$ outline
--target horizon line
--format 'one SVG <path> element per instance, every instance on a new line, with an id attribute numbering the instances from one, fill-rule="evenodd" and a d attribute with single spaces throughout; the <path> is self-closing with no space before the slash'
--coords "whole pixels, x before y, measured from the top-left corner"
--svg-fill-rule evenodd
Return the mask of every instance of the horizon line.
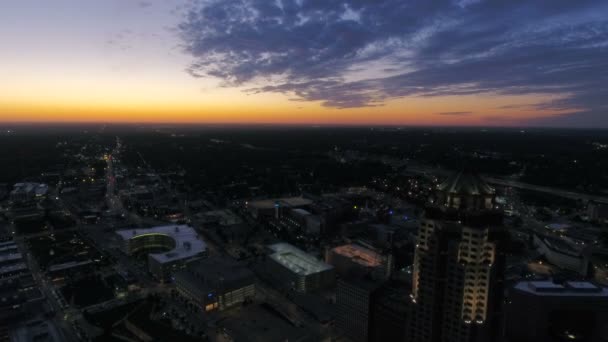
<path id="1" fill-rule="evenodd" d="M 461 125 L 457 124 L 450 125 L 442 124 L 413 124 L 381 123 L 309 123 L 305 122 L 297 123 L 265 122 L 174 122 L 167 121 L 149 122 L 130 122 L 116 121 L 112 122 L 96 121 L 63 121 L 0 121 L 0 127 L 11 126 L 50 126 L 54 127 L 63 126 L 113 126 L 117 127 L 166 126 L 183 127 L 187 126 L 202 127 L 272 127 L 280 128 L 282 127 L 305 128 L 460 128 L 491 129 L 559 129 L 582 130 L 608 130 L 608 127 L 586 126 L 577 126 L 573 127 L 561 126 L 529 125 L 524 124 L 516 125 L 485 125 L 465 124 Z"/>

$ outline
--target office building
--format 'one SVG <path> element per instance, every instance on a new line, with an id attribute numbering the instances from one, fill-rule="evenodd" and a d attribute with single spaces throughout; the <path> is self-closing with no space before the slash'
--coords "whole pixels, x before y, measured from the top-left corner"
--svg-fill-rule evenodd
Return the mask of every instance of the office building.
<path id="1" fill-rule="evenodd" d="M 302 293 L 307 293 L 332 286 L 335 281 L 334 267 L 323 262 L 299 249 L 287 243 L 278 243 L 269 246 L 271 253 L 268 257 L 266 263 L 266 271 L 284 288 Z"/>
<path id="2" fill-rule="evenodd" d="M 435 194 L 430 200 L 420 221 L 415 253 L 411 299 L 413 304 L 413 313 L 408 334 L 411 342 L 483 342 L 500 340 L 503 317 L 503 296 L 505 259 L 503 243 L 506 238 L 506 233 L 502 225 L 502 213 L 495 202 L 495 191 L 478 176 L 470 173 L 462 172 L 449 177 L 445 182 L 439 185 Z"/>
<path id="3" fill-rule="evenodd" d="M 288 210 L 278 219 L 275 222 L 271 222 L 271 224 L 279 225 L 281 227 L 292 233 L 317 236 L 321 233 L 321 220 L 319 216 L 315 215 L 304 209 L 297 208 Z"/>
<path id="4" fill-rule="evenodd" d="M 255 296 L 255 278 L 252 272 L 247 268 L 231 260 L 224 257 L 213 257 L 211 258 L 198 260 L 188 264 L 185 269 L 176 272 L 175 277 L 176 288 L 180 294 L 206 311 L 222 310 L 253 300 Z"/>

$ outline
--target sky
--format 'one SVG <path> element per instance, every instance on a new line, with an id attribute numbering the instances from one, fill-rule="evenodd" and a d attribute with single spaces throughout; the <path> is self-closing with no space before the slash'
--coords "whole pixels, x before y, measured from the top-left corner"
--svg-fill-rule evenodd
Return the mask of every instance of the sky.
<path id="1" fill-rule="evenodd" d="M 385 125 L 540 126 L 608 128 L 608 0 L 592 0 L 197 0 L 3 0 L 0 6 L 0 122 L 20 122 L 235 123 Z"/>

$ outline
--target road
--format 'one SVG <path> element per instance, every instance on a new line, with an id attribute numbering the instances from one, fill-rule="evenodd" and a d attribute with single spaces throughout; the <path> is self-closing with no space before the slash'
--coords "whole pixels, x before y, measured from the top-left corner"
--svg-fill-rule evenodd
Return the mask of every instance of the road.
<path id="1" fill-rule="evenodd" d="M 601 196 L 577 192 L 551 187 L 535 185 L 514 180 L 497 177 L 486 175 L 481 175 L 488 183 L 492 184 L 527 190 L 545 193 L 557 196 L 576 200 L 604 202 L 608 203 L 608 196 Z M 406 172 L 420 174 L 430 174 L 434 175 L 445 176 L 453 171 L 442 169 L 419 165 L 407 167 Z"/>
<path id="2" fill-rule="evenodd" d="M 608 197 L 582 193 L 556 188 L 541 186 L 525 183 L 513 180 L 509 180 L 493 177 L 484 176 L 484 179 L 489 183 L 494 184 L 527 190 L 546 193 L 561 197 L 568 198 L 576 200 L 593 201 L 604 202 L 608 203 Z"/>
<path id="3" fill-rule="evenodd" d="M 47 302 L 56 314 L 53 320 L 57 327 L 63 341 L 80 341 L 70 326 L 72 320 L 66 320 L 66 317 L 70 317 L 72 312 L 69 308 L 66 308 L 60 303 L 58 297 L 54 294 L 56 293 L 55 288 L 51 281 L 46 277 L 40 268 L 35 258 L 29 254 L 25 241 L 22 237 L 14 239 L 17 245 L 23 255 L 26 256 L 26 260 L 29 269 L 34 279 L 39 286 L 39 288 L 45 297 Z"/>
<path id="4" fill-rule="evenodd" d="M 106 161 L 106 201 L 110 212 L 120 214 L 123 218 L 128 218 L 130 222 L 135 223 L 138 227 L 142 227 L 143 220 L 140 216 L 132 212 L 127 211 L 124 207 L 117 193 L 115 172 L 114 167 L 114 158 L 120 155 L 121 144 L 117 137 L 117 143 L 112 153 L 107 156 Z"/>

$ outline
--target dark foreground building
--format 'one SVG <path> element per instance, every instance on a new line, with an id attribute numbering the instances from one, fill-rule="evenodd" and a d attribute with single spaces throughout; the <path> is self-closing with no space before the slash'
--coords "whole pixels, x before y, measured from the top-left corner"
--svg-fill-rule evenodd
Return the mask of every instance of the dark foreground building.
<path id="1" fill-rule="evenodd" d="M 500 341 L 502 335 L 504 274 L 505 258 L 503 245 L 506 235 L 502 222 L 502 213 L 498 208 L 495 201 L 495 191 L 479 177 L 473 174 L 464 172 L 455 175 L 439 186 L 435 195 L 430 201 L 421 220 L 416 245 L 411 299 L 413 304 L 413 309 L 408 335 L 409 341 L 422 342 L 477 342 Z"/>
<path id="2" fill-rule="evenodd" d="M 347 277 L 338 280 L 336 291 L 336 326 L 343 335 L 356 342 L 369 342 L 372 329 L 372 308 L 377 299 L 384 280 L 375 280 L 370 277 Z"/>
<path id="3" fill-rule="evenodd" d="M 411 303 L 408 294 L 408 289 L 404 284 L 382 278 L 373 278 L 369 275 L 348 276 L 338 280 L 336 294 L 336 326 L 343 335 L 356 342 L 376 342 L 393 341 L 404 342 Z"/>
<path id="4" fill-rule="evenodd" d="M 370 341 L 374 342 L 395 341 L 406 342 L 406 338 L 407 324 L 409 320 L 409 315 L 411 307 L 411 302 L 409 296 L 411 289 L 406 285 L 400 282 L 390 281 L 382 287 L 372 306 L 372 311 L 371 326 L 373 327 L 370 333 Z"/>
<path id="5" fill-rule="evenodd" d="M 589 282 L 565 282 L 560 284 L 549 281 L 523 281 L 516 284 L 510 293 L 507 308 L 507 342 L 559 342 L 564 341 L 587 342 L 599 342 L 608 341 L 608 289 L 599 287 Z"/>

